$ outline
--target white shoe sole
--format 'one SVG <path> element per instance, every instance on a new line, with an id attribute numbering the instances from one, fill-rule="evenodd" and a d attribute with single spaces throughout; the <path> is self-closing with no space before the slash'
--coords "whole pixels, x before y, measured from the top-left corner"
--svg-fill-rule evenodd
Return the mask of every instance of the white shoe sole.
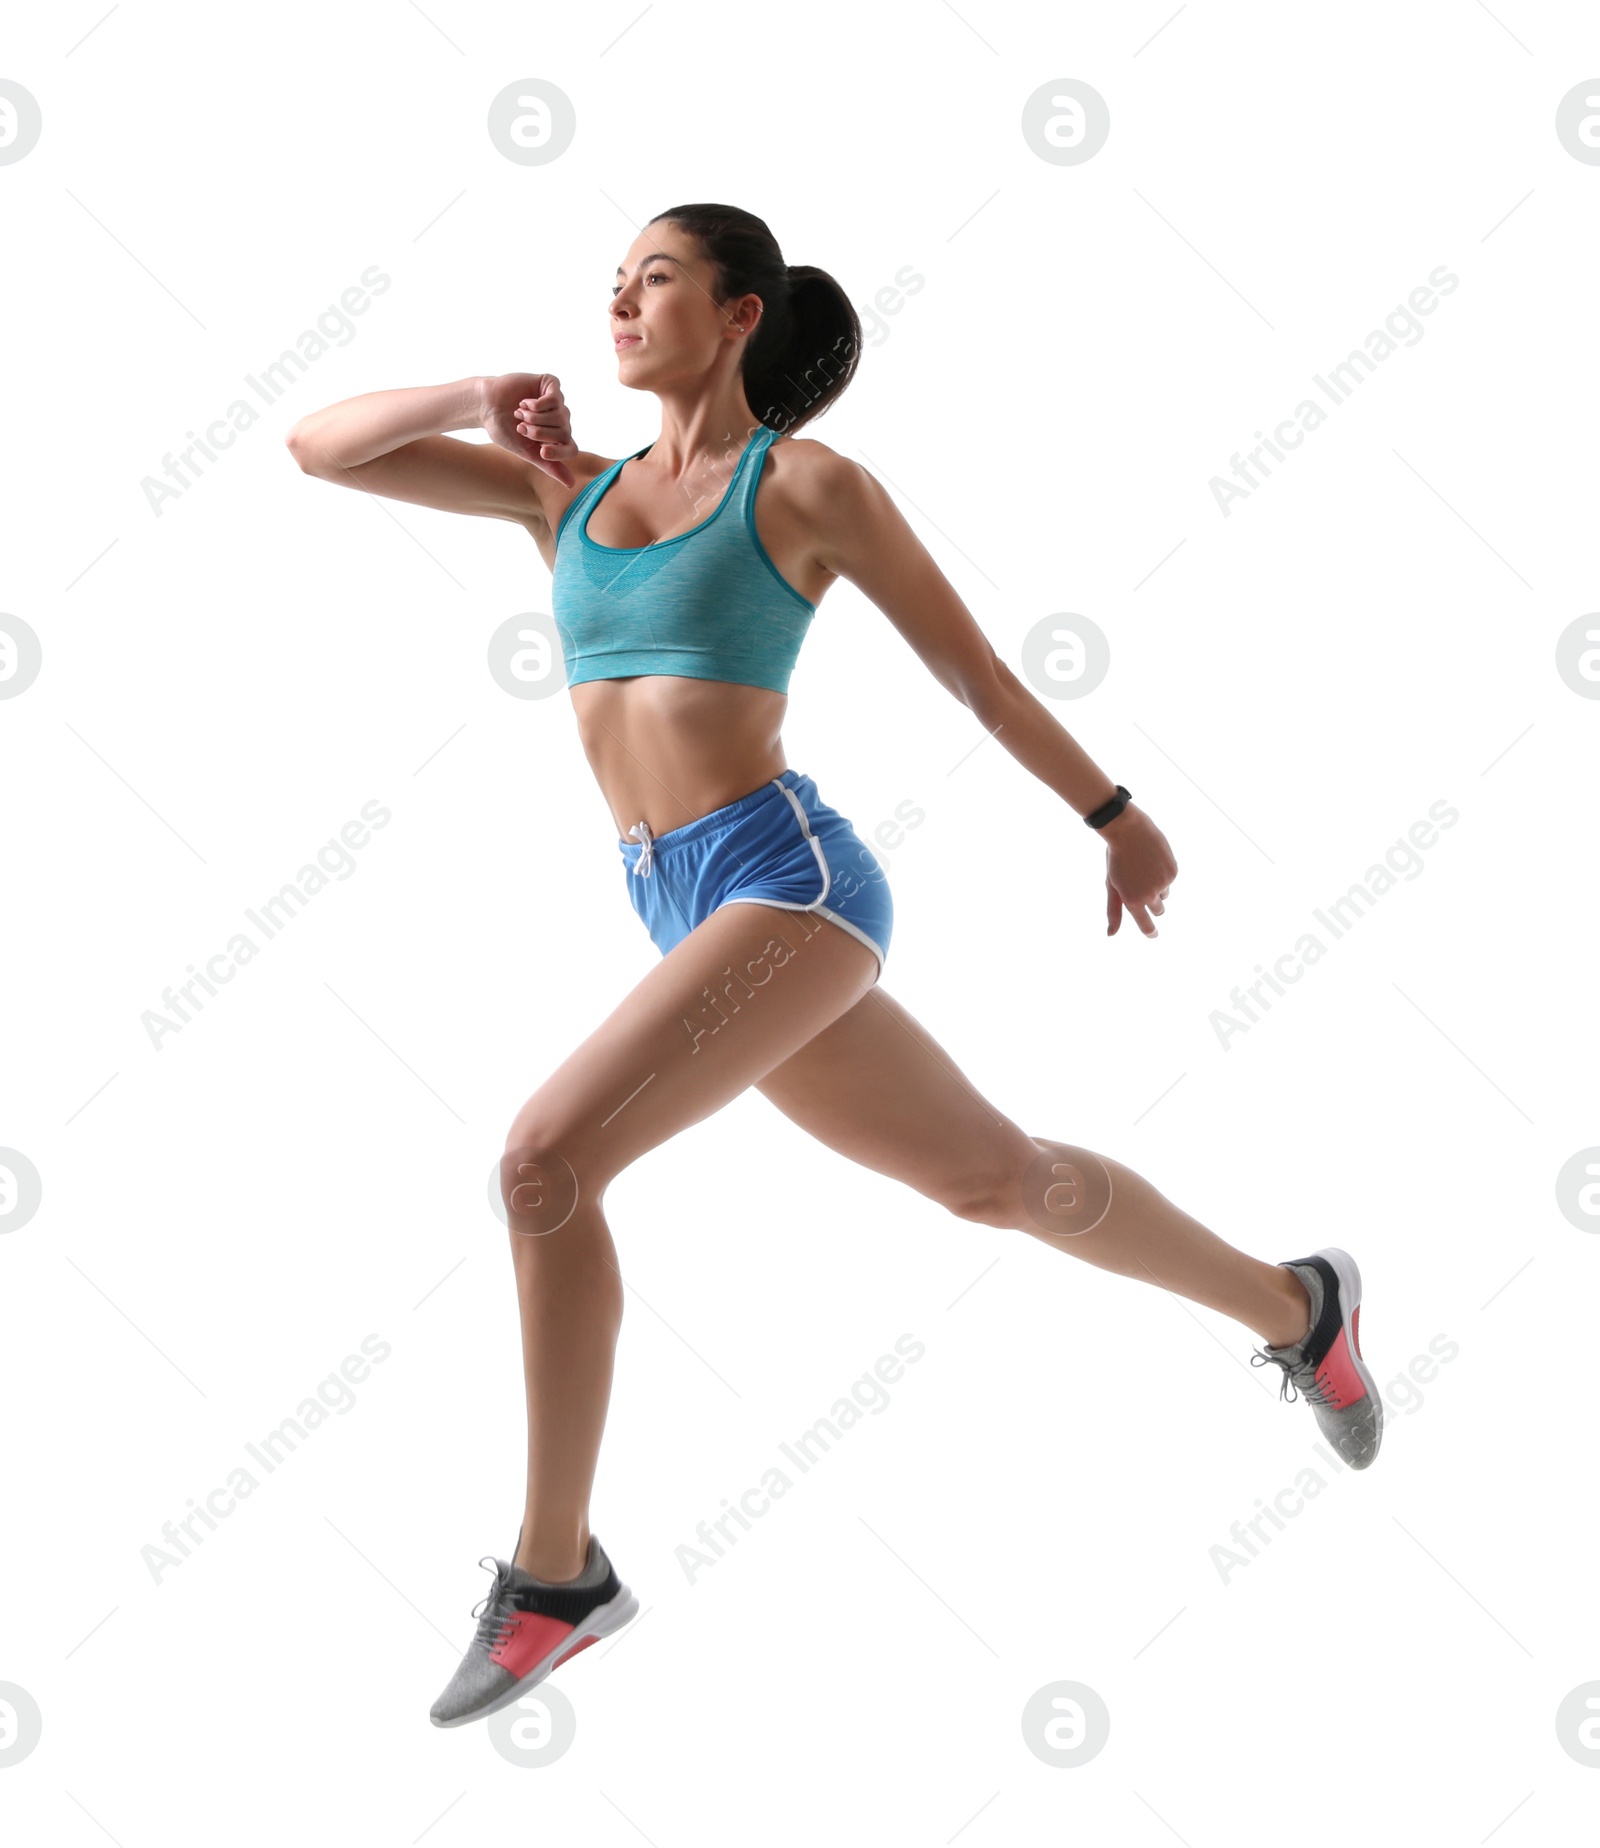
<path id="1" fill-rule="evenodd" d="M 1352 1363 L 1371 1400 L 1374 1412 L 1374 1432 L 1372 1455 L 1365 1468 L 1375 1459 L 1381 1445 L 1384 1420 L 1383 1403 L 1376 1383 L 1359 1352 L 1353 1312 L 1361 1303 L 1362 1288 L 1359 1270 L 1354 1258 L 1340 1247 L 1325 1247 L 1319 1253 L 1332 1265 L 1339 1282 L 1341 1316 L 1349 1334 L 1347 1345 Z"/>

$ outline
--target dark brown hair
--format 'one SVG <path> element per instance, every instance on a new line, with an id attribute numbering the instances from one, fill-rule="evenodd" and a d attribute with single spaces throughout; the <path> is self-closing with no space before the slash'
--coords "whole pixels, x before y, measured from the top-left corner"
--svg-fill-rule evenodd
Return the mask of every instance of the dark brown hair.
<path id="1" fill-rule="evenodd" d="M 650 223 L 669 220 L 695 239 L 714 268 L 714 295 L 719 302 L 750 292 L 761 296 L 763 313 L 742 360 L 741 379 L 747 400 L 762 423 L 782 433 L 792 432 L 819 415 L 837 398 L 854 375 L 863 343 L 859 318 L 840 284 L 828 273 L 811 265 L 786 266 L 776 240 L 763 220 L 735 206 L 700 203 L 678 206 L 654 215 Z"/>

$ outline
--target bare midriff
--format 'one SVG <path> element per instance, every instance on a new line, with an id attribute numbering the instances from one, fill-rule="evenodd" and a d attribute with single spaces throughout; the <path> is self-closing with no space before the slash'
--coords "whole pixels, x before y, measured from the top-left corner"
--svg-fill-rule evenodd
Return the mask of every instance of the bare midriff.
<path id="1" fill-rule="evenodd" d="M 762 787 L 787 767 L 780 735 L 788 697 L 770 688 L 666 675 L 645 675 L 583 682 L 569 689 L 583 750 L 614 819 L 618 838 L 632 839 L 627 830 L 642 819 L 654 835 L 665 834 Z"/>

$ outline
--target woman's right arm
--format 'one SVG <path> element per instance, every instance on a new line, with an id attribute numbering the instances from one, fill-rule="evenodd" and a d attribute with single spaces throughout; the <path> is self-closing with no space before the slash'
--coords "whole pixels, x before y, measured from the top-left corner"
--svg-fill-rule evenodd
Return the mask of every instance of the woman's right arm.
<path id="1" fill-rule="evenodd" d="M 526 526 L 536 539 L 550 532 L 574 489 L 569 462 L 578 458 L 558 381 L 552 375 L 471 376 L 448 384 L 368 392 L 312 412 L 293 425 L 284 439 L 302 470 L 318 478 L 441 510 L 506 519 Z M 462 442 L 442 432 L 483 427 L 494 440 L 484 443 Z"/>

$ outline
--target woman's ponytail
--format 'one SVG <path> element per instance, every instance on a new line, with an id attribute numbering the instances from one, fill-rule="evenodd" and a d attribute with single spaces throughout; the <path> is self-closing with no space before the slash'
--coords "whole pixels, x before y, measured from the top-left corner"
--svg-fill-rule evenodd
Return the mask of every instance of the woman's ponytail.
<path id="1" fill-rule="evenodd" d="M 857 314 L 841 286 L 829 273 L 811 265 L 787 266 L 765 221 L 736 207 L 712 204 L 683 205 L 657 214 L 650 222 L 669 220 L 694 237 L 716 268 L 718 301 L 754 292 L 762 299 L 763 313 L 744 355 L 741 378 L 747 400 L 762 423 L 782 433 L 791 433 L 821 414 L 849 384 L 861 355 L 862 331 Z"/>

